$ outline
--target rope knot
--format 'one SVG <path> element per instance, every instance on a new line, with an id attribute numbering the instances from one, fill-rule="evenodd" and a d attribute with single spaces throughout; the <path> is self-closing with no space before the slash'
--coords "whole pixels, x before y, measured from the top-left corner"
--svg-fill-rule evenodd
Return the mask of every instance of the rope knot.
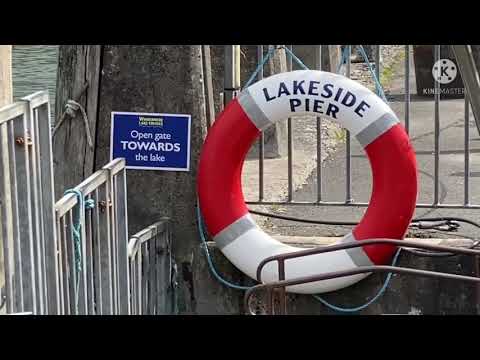
<path id="1" fill-rule="evenodd" d="M 76 116 L 76 112 L 79 110 L 81 105 L 77 102 L 73 100 L 69 99 L 65 105 L 65 112 L 72 118 Z"/>
<path id="2" fill-rule="evenodd" d="M 64 121 L 68 114 L 68 116 L 73 119 L 77 116 L 77 111 L 81 110 L 80 111 L 82 115 L 84 124 L 87 141 L 88 146 L 93 150 L 93 146 L 94 147 L 90 129 L 88 117 L 86 112 L 83 106 L 79 103 L 74 100 L 68 99 L 65 105 L 65 109 L 62 116 L 56 124 L 53 130 L 52 136 L 54 137 L 57 131 Z"/>
<path id="3" fill-rule="evenodd" d="M 95 201 L 92 199 L 89 199 L 85 200 L 85 209 L 87 210 L 94 209 L 95 207 Z"/>

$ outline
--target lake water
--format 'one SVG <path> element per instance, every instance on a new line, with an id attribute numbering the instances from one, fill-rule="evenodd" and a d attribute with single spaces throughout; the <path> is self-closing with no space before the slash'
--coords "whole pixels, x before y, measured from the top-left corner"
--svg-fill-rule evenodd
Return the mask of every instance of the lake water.
<path id="1" fill-rule="evenodd" d="M 12 54 L 12 67 L 13 89 L 13 95 L 15 100 L 40 90 L 48 90 L 50 95 L 52 112 L 55 108 L 55 97 L 58 51 L 58 45 L 13 45 Z"/>

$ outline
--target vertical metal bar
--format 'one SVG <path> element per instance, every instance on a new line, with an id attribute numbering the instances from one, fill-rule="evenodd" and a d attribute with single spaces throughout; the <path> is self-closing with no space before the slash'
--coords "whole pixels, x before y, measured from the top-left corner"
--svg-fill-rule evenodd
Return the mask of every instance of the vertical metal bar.
<path id="1" fill-rule="evenodd" d="M 477 128 L 480 134 L 480 98 L 478 95 L 480 92 L 480 78 L 472 51 L 471 45 L 451 45 L 454 53 L 457 60 L 458 68 L 464 84 L 465 90 L 468 90 L 466 94 L 469 97 L 470 105 Z"/>
<path id="2" fill-rule="evenodd" d="M 34 164 L 36 172 L 35 178 L 34 176 L 37 195 L 37 202 L 33 205 L 38 208 L 37 218 L 38 222 L 38 230 L 39 230 L 37 242 L 38 260 L 38 267 L 37 272 L 39 281 L 40 297 L 39 301 L 41 314 L 47 314 L 47 291 L 46 278 L 45 249 L 44 218 L 44 203 L 42 189 L 42 184 L 43 178 L 41 164 L 42 160 L 40 156 L 41 152 L 40 147 L 40 140 L 38 118 L 38 113 L 37 109 L 32 107 L 30 101 L 29 103 L 31 117 L 32 149 L 32 153 L 34 154 L 35 162 Z"/>
<path id="3" fill-rule="evenodd" d="M 59 220 L 62 236 L 62 240 L 60 246 L 62 250 L 63 276 L 63 284 L 64 290 L 63 294 L 64 300 L 64 314 L 72 314 L 72 305 L 73 299 L 71 296 L 72 281 L 71 270 L 73 268 L 73 264 L 70 261 L 70 251 L 71 245 L 69 242 L 69 238 L 67 235 L 67 215 L 62 216 Z"/>
<path id="4" fill-rule="evenodd" d="M 470 202 L 469 190 L 470 180 L 470 147 L 469 116 L 470 109 L 469 104 L 469 97 L 465 94 L 465 102 L 464 125 L 464 205 L 468 206 Z"/>
<path id="5" fill-rule="evenodd" d="M 94 273 L 94 277 L 95 285 L 94 283 L 95 295 L 95 314 L 103 314 L 102 307 L 103 302 L 102 299 L 102 272 L 101 247 L 99 210 L 99 193 L 97 188 L 94 192 L 94 197 L 96 205 L 92 210 L 93 234 L 94 232 L 93 241 L 93 255 Z M 128 302 L 128 295 L 127 300 Z"/>
<path id="6" fill-rule="evenodd" d="M 113 314 L 118 314 L 118 262 L 117 249 L 118 245 L 117 240 L 117 222 L 116 209 L 115 186 L 113 178 L 109 172 L 107 184 L 110 201 L 110 205 L 107 206 L 107 210 L 110 214 L 110 221 L 109 225 L 111 233 L 111 251 L 109 255 L 111 257 L 112 271 L 111 275 L 112 279 L 111 281 L 113 298 L 113 303 L 112 301 L 113 309 Z"/>
<path id="7" fill-rule="evenodd" d="M 176 285 L 177 283 L 178 270 L 174 261 L 174 256 L 172 248 L 172 231 L 170 219 L 165 217 L 160 219 L 164 225 L 164 231 L 162 234 L 162 239 L 161 246 L 164 254 L 163 259 L 164 264 L 167 264 L 167 256 L 168 258 L 168 265 L 163 266 L 169 271 L 164 271 L 165 276 L 166 278 L 168 273 L 168 278 L 166 282 L 168 284 L 167 291 L 170 295 L 168 299 L 168 303 L 172 305 L 168 308 L 165 308 L 168 314 L 178 314 L 177 310 L 178 302 L 176 293 L 177 291 Z M 175 274 L 171 273 L 175 270 Z"/>
<path id="8" fill-rule="evenodd" d="M 155 236 L 148 240 L 149 256 L 149 267 L 148 271 L 149 277 L 148 283 L 149 289 L 149 302 L 148 300 L 149 305 L 147 310 L 147 314 L 151 315 L 155 314 L 156 304 L 155 300 L 158 295 L 157 290 L 156 268 L 157 264 L 156 257 L 156 253 L 157 251 L 155 241 L 157 234 Z"/>
<path id="9" fill-rule="evenodd" d="M 101 206 L 99 214 L 99 238 L 101 266 L 101 276 L 102 310 L 102 314 L 106 314 L 110 315 L 113 314 L 113 302 L 112 281 L 111 276 L 112 270 L 111 247 L 110 213 L 109 209 L 110 193 L 108 190 L 108 184 L 106 183 L 98 188 L 98 198 L 100 206 Z"/>
<path id="10" fill-rule="evenodd" d="M 13 229 L 12 199 L 11 195 L 10 168 L 9 164 L 11 160 L 9 153 L 7 123 L 0 124 L 0 222 L 0 235 L 3 245 L 3 259 L 4 269 L 4 273 L 6 296 L 6 309 L 7 313 L 11 313 L 15 312 L 14 303 L 15 303 L 14 292 L 14 280 L 13 282 L 14 270 Z"/>
<path id="11" fill-rule="evenodd" d="M 52 259 L 56 258 L 56 249 L 58 248 L 55 230 L 54 200 L 53 165 L 53 158 L 51 132 L 50 103 L 48 102 L 38 107 L 37 111 L 38 119 L 38 139 L 40 162 L 39 160 L 42 179 L 41 184 L 42 188 L 41 190 L 43 202 L 44 229 L 44 243 L 45 259 Z M 46 275 L 46 284 L 48 297 L 47 302 L 47 306 L 48 313 L 53 314 L 58 313 L 59 303 L 58 269 L 57 261 L 46 261 L 45 267 Z"/>
<path id="12" fill-rule="evenodd" d="M 129 277 L 128 270 L 128 255 L 127 251 L 128 247 L 128 227 L 127 204 L 126 170 L 124 169 L 115 176 L 114 180 L 116 184 L 116 198 L 117 216 L 116 220 L 117 225 L 118 249 L 118 270 L 119 288 L 118 292 L 119 302 L 119 314 L 128 314 L 129 310 L 128 305 L 129 305 L 128 298 Z"/>
<path id="13" fill-rule="evenodd" d="M 234 92 L 234 97 L 237 97 L 239 91 L 241 87 L 241 49 L 240 45 L 234 45 L 234 80 L 233 84 Z"/>
<path id="14" fill-rule="evenodd" d="M 224 49 L 225 62 L 224 85 L 224 107 L 234 98 L 235 94 L 236 70 L 236 49 L 237 45 L 225 45 Z"/>
<path id="15" fill-rule="evenodd" d="M 203 55 L 203 70 L 204 74 L 205 90 L 207 121 L 207 130 L 209 130 L 215 119 L 215 113 L 214 100 L 213 87 L 211 66 L 211 62 L 210 45 L 202 45 Z"/>
<path id="16" fill-rule="evenodd" d="M 136 262 L 137 268 L 136 267 L 137 282 L 136 280 L 137 286 L 137 314 L 140 315 L 142 314 L 142 310 L 141 306 L 142 302 L 142 248 L 141 243 L 138 247 L 138 249 L 136 258 Z"/>
<path id="17" fill-rule="evenodd" d="M 286 305 L 286 291 L 285 287 L 283 287 L 279 289 L 279 298 L 280 314 L 284 316 L 287 312 Z M 285 260 L 283 259 L 279 259 L 278 261 L 278 265 L 279 281 L 285 280 Z"/>
<path id="18" fill-rule="evenodd" d="M 163 234 L 159 234 L 158 230 L 158 226 L 156 226 L 156 234 L 154 238 L 150 240 L 151 242 L 151 247 L 153 248 L 153 252 L 152 256 L 153 260 L 152 276 L 153 290 L 154 288 L 153 305 L 154 308 L 152 314 L 158 315 L 160 313 L 159 302 L 160 293 L 159 276 L 160 273 L 158 269 L 161 265 L 160 256 L 160 251 L 158 247 L 159 242 L 157 239 Z M 166 252 L 162 255 L 166 255 L 167 251 Z"/>
<path id="19" fill-rule="evenodd" d="M 12 210 L 12 239 L 11 244 L 13 248 L 14 265 L 13 276 L 14 302 L 14 312 L 23 312 L 23 296 L 22 273 L 22 267 L 21 244 L 19 224 L 18 193 L 17 178 L 18 174 L 16 165 L 17 159 L 16 151 L 14 121 L 21 121 L 21 119 L 17 118 L 10 121 L 6 124 L 8 133 L 7 138 L 10 156 L 9 167 L 10 165 L 10 174 Z"/>
<path id="20" fill-rule="evenodd" d="M 434 119 L 435 123 L 434 138 L 435 143 L 434 144 L 435 149 L 434 152 L 434 205 L 439 205 L 439 149 L 440 127 L 439 107 L 440 95 L 440 83 L 435 78 L 434 83 L 435 90 L 434 95 L 434 100 L 435 104 L 434 109 Z M 440 61 L 440 45 L 434 45 L 435 62 Z"/>
<path id="21" fill-rule="evenodd" d="M 220 112 L 222 112 L 224 110 L 225 106 L 225 97 L 224 92 L 222 92 L 219 94 L 220 102 Z"/>
<path id="22" fill-rule="evenodd" d="M 81 272 L 79 275 L 79 306 L 79 313 L 83 315 L 88 313 L 88 293 L 87 264 L 87 251 L 86 220 L 86 212 L 85 208 L 81 208 L 77 205 L 77 210 L 80 211 L 81 237 L 81 244 L 80 242 L 81 250 Z"/>
<path id="23" fill-rule="evenodd" d="M 157 291 L 156 300 L 156 314 L 165 314 L 167 306 L 167 298 L 166 294 L 165 289 L 169 286 L 170 280 L 165 273 L 165 268 L 166 256 L 168 256 L 167 251 L 162 251 L 162 241 L 164 234 L 162 231 L 161 236 L 158 232 L 158 226 L 157 229 L 157 233 L 154 239 L 155 247 L 156 269 L 155 268 L 156 284 Z"/>
<path id="24" fill-rule="evenodd" d="M 30 172 L 30 157 L 28 149 L 27 115 L 23 115 L 18 119 L 13 122 L 14 133 L 17 149 L 15 152 L 15 156 L 17 176 L 17 193 L 18 211 L 20 242 L 21 240 L 20 252 L 22 256 L 21 269 L 22 267 L 22 282 L 24 302 L 23 307 L 24 311 L 29 311 L 36 314 L 36 303 L 37 299 L 36 288 L 34 252 L 34 244 L 32 214 L 32 209 L 30 201 L 32 194 L 31 188 L 32 188 Z M 28 111 L 27 106 L 25 103 L 25 113 Z"/>
<path id="25" fill-rule="evenodd" d="M 148 242 L 146 242 L 141 245 L 143 247 L 142 256 L 142 269 L 143 273 L 142 282 L 142 291 L 143 295 L 142 302 L 142 314 L 148 314 L 147 307 L 148 309 L 148 300 L 150 296 L 149 291 L 148 293 L 149 271 L 148 273 L 149 267 L 149 263 Z"/>
<path id="26" fill-rule="evenodd" d="M 267 287 L 266 290 L 266 309 L 267 315 L 274 315 L 273 296 L 273 290 L 271 287 Z"/>
<path id="27" fill-rule="evenodd" d="M 40 252 L 39 262 L 41 266 L 39 273 L 41 277 L 43 296 L 43 305 L 42 314 L 48 314 L 48 292 L 47 281 L 46 260 L 45 245 L 46 241 L 45 236 L 45 205 L 46 201 L 44 199 L 43 188 L 44 176 L 42 170 L 41 162 L 44 161 L 47 165 L 48 160 L 41 157 L 42 151 L 40 144 L 39 117 L 38 108 L 33 109 L 33 121 L 35 137 L 34 143 L 37 160 L 37 179 L 39 208 Z M 48 141 L 50 140 L 50 136 L 49 132 L 51 128 L 50 127 L 46 129 L 48 132 Z"/>
<path id="28" fill-rule="evenodd" d="M 38 141 L 35 129 L 35 125 L 34 112 L 30 105 L 30 101 L 25 101 L 28 107 L 26 112 L 27 126 L 27 130 L 30 137 L 26 139 L 27 147 L 29 152 L 31 184 L 31 192 L 30 205 L 32 209 L 32 218 L 34 245 L 33 253 L 35 264 L 34 272 L 36 281 L 35 282 L 37 296 L 36 301 L 36 306 L 34 314 L 44 314 L 44 284 L 43 280 L 42 241 L 41 206 L 39 194 L 39 183 L 37 147 L 36 143 Z"/>
<path id="29" fill-rule="evenodd" d="M 317 203 L 322 201 L 322 143 L 322 131 L 321 133 L 322 117 L 316 117 L 316 125 L 317 147 L 317 159 L 316 163 L 317 177 Z M 317 61 L 316 68 L 322 72 L 322 45 L 318 45 Z"/>
<path id="30" fill-rule="evenodd" d="M 58 246 L 58 255 L 56 255 L 57 260 L 58 264 L 58 273 L 59 295 L 60 293 L 59 300 L 59 314 L 64 316 L 65 312 L 65 300 L 66 302 L 64 279 L 65 273 L 64 260 L 64 249 L 63 245 L 65 241 L 65 237 L 62 237 L 63 231 L 61 224 L 61 220 L 56 212 L 55 217 L 57 242 Z"/>
<path id="31" fill-rule="evenodd" d="M 58 311 L 58 315 L 64 315 L 63 281 L 63 271 L 62 256 L 61 239 L 62 239 L 59 219 L 57 218 L 57 214 L 55 214 L 55 229 L 57 241 L 59 247 L 55 257 L 55 261 L 57 261 L 58 265 L 58 281 L 59 289 L 58 287 L 59 295 L 59 301 L 58 305 L 59 307 Z"/>
<path id="32" fill-rule="evenodd" d="M 67 256 L 67 262 L 69 270 L 69 288 L 70 310 L 69 308 L 70 314 L 78 315 L 77 310 L 77 267 L 75 255 L 74 240 L 72 236 L 73 218 L 72 210 L 69 210 L 66 216 L 67 218 L 66 234 Z"/>
<path id="33" fill-rule="evenodd" d="M 136 259 L 136 256 L 132 256 L 130 259 L 130 264 L 129 262 L 130 269 L 131 289 L 130 287 L 131 294 L 130 299 L 131 303 L 130 307 L 132 316 L 137 314 L 136 301 L 136 285 L 137 281 L 136 274 L 136 268 L 137 268 L 135 263 Z"/>
<path id="34" fill-rule="evenodd" d="M 351 142 L 350 133 L 347 129 L 346 132 L 346 203 L 352 202 L 351 193 Z M 350 78 L 351 70 L 351 45 L 347 45 L 346 49 L 347 53 L 346 70 L 346 77 Z"/>
<path id="35" fill-rule="evenodd" d="M 288 166 L 288 200 L 290 203 L 293 199 L 293 137 L 292 120 L 290 116 L 287 120 L 287 131 L 288 153 L 288 160 L 287 158 L 288 163 L 287 168 Z M 292 71 L 292 57 L 290 53 L 288 55 L 288 71 Z M 292 52 L 293 45 L 289 45 L 289 48 Z"/>
<path id="36" fill-rule="evenodd" d="M 375 48 L 375 73 L 376 77 L 381 84 L 380 72 L 381 68 L 380 60 L 381 49 L 381 45 L 376 45 Z"/>
<path id="37" fill-rule="evenodd" d="M 87 281 L 86 282 L 87 287 L 86 298 L 87 314 L 92 315 L 96 314 L 95 313 L 94 282 L 93 245 L 93 240 L 92 217 L 92 209 L 87 209 L 85 216 L 85 231 L 86 235 L 85 239 L 86 253 L 85 263 L 86 277 Z M 92 200 L 91 194 L 89 195 L 87 200 Z"/>
<path id="38" fill-rule="evenodd" d="M 264 137 L 263 132 L 260 132 L 259 141 L 259 201 L 263 201 L 264 197 Z M 264 58 L 263 51 L 263 45 L 257 45 L 257 64 L 259 65 L 263 62 Z M 264 76 L 264 70 L 262 65 L 257 77 L 258 81 L 262 80 Z"/>
<path id="39" fill-rule="evenodd" d="M 409 134 L 410 126 L 410 100 L 411 102 L 410 91 L 410 45 L 405 45 L 405 127 L 407 134 Z"/>

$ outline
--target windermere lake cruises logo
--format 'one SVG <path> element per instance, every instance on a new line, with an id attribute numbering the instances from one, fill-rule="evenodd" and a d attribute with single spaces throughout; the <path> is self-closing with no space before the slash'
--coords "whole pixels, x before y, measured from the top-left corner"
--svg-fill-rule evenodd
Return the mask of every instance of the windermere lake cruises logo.
<path id="1" fill-rule="evenodd" d="M 446 85 L 451 83 L 457 78 L 458 70 L 456 64 L 452 60 L 448 59 L 441 59 L 435 62 L 432 68 L 432 74 L 434 81 L 442 85 Z M 464 87 L 456 88 L 451 87 L 449 88 L 438 88 L 440 94 L 453 95 L 459 95 L 464 94 Z M 428 89 L 423 89 L 424 95 L 430 95 L 436 93 L 437 89 L 433 88 Z"/>

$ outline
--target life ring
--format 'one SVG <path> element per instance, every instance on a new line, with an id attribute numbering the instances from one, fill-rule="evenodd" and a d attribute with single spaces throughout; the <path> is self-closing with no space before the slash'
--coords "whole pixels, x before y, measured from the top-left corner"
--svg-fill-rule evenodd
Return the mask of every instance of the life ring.
<path id="1" fill-rule="evenodd" d="M 277 241 L 261 230 L 252 218 L 244 201 L 241 184 L 241 174 L 244 158 L 260 132 L 275 122 L 293 116 L 307 113 L 332 119 L 350 131 L 364 148 L 371 165 L 373 180 L 372 193 L 369 205 L 360 223 L 340 241 L 357 241 L 376 238 L 403 239 L 414 212 L 417 196 L 417 174 L 415 154 L 404 128 L 391 108 L 369 89 L 345 77 L 327 72 L 307 70 L 302 70 L 278 74 L 264 79 L 241 91 L 238 97 L 229 103 L 210 129 L 201 152 L 198 174 L 198 191 L 200 208 L 208 231 L 224 255 L 242 272 L 255 280 L 258 264 L 268 256 L 302 250 Z M 350 269 L 361 266 L 387 264 L 397 249 L 392 245 L 369 245 L 361 247 L 286 260 L 285 275 L 288 279 Z M 347 287 L 365 278 L 369 274 L 360 274 L 346 277 L 331 279 L 289 287 L 286 291 L 294 293 L 324 293 Z M 264 283 L 278 280 L 277 263 L 271 262 L 265 266 L 261 275 Z"/>

